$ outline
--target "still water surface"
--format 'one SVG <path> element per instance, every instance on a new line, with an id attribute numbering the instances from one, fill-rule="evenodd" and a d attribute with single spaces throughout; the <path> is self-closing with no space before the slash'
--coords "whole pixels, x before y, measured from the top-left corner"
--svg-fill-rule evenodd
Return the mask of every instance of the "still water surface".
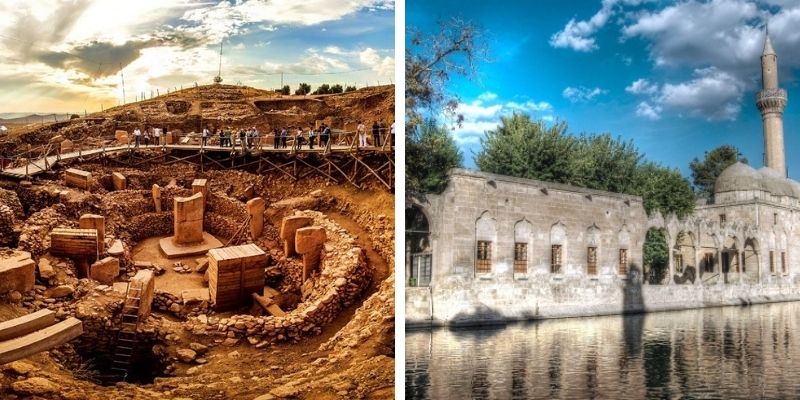
<path id="1" fill-rule="evenodd" d="M 504 327 L 486 328 L 417 330 L 408 332 L 406 338 L 406 399 L 526 399 L 530 398 L 591 399 L 800 399 L 800 302 L 742 307 L 731 307 L 636 315 L 565 319 L 513 324 Z"/>

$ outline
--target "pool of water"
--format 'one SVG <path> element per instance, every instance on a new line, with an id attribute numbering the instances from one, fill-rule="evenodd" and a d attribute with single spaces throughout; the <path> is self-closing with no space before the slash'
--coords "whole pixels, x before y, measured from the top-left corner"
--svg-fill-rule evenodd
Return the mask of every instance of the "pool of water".
<path id="1" fill-rule="evenodd" d="M 415 330 L 406 333 L 406 399 L 522 399 L 535 398 L 586 399 L 590 398 L 619 399 L 793 399 L 800 397 L 800 302 L 740 307 L 730 307 L 635 315 L 551 320 L 487 328 Z"/>

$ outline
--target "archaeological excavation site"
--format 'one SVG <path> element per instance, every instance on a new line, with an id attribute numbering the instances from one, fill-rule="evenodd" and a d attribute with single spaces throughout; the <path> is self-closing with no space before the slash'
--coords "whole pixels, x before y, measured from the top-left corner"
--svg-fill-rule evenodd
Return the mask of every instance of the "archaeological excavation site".
<path id="1" fill-rule="evenodd" d="M 246 87 L 217 84 L 190 88 L 63 121 L 15 127 L 0 142 L 0 398 L 7 399 L 381 399 L 394 397 L 394 139 L 389 127 L 394 120 L 394 86 L 379 86 L 334 95 L 292 96 Z M 284 148 L 273 135 L 286 127 L 310 127 L 331 132 L 326 143 L 296 146 L 297 137 L 290 135 Z M 225 147 L 215 134 L 202 138 L 203 129 L 229 129 L 259 133 L 235 138 Z M 379 136 L 369 135 L 367 146 L 358 146 L 357 121 L 380 127 Z M 159 140 L 136 142 L 135 129 L 159 128 Z"/>

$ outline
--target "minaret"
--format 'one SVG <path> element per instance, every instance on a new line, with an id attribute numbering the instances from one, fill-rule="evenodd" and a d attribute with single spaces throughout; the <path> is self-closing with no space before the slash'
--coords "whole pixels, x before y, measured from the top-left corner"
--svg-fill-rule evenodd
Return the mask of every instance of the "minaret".
<path id="1" fill-rule="evenodd" d="M 762 115 L 763 126 L 765 161 L 766 166 L 778 172 L 781 176 L 786 177 L 786 169 L 784 147 L 783 120 L 783 113 L 787 100 L 787 95 L 786 91 L 778 87 L 777 56 L 772 46 L 767 27 L 765 42 L 761 60 L 763 89 L 757 95 L 757 106 Z"/>

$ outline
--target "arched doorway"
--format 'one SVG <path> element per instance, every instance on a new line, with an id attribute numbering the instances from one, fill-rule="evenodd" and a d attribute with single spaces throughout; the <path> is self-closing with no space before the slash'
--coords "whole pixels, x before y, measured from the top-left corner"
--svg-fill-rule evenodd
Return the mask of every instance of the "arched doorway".
<path id="1" fill-rule="evenodd" d="M 669 271 L 669 255 L 668 234 L 666 230 L 662 228 L 650 228 L 646 234 L 643 246 L 644 269 L 645 279 L 649 284 L 663 284 L 667 282 L 667 278 L 672 279 L 672 277 L 668 277 Z"/>
<path id="2" fill-rule="evenodd" d="M 759 281 L 760 270 L 759 265 L 759 249 L 757 240 L 753 238 L 749 238 L 745 240 L 742 256 L 743 280 L 746 283 L 758 283 Z"/>
<path id="3" fill-rule="evenodd" d="M 739 252 L 737 243 L 738 241 L 735 236 L 726 236 L 723 243 L 723 248 L 720 254 L 721 260 L 720 259 L 722 278 L 725 280 L 722 282 L 727 284 L 736 281 L 740 272 L 740 267 Z"/>
<path id="4" fill-rule="evenodd" d="M 405 216 L 406 224 L 405 238 L 406 248 L 406 273 L 408 286 L 426 286 L 430 285 L 432 274 L 432 251 L 430 237 L 430 226 L 428 221 L 422 210 L 415 206 L 407 207 Z"/>
<path id="5" fill-rule="evenodd" d="M 694 283 L 698 276 L 695 255 L 696 250 L 695 243 L 695 238 L 693 233 L 688 231 L 682 231 L 678 233 L 673 251 L 673 262 L 675 269 L 675 283 L 681 284 L 690 283 Z"/>

